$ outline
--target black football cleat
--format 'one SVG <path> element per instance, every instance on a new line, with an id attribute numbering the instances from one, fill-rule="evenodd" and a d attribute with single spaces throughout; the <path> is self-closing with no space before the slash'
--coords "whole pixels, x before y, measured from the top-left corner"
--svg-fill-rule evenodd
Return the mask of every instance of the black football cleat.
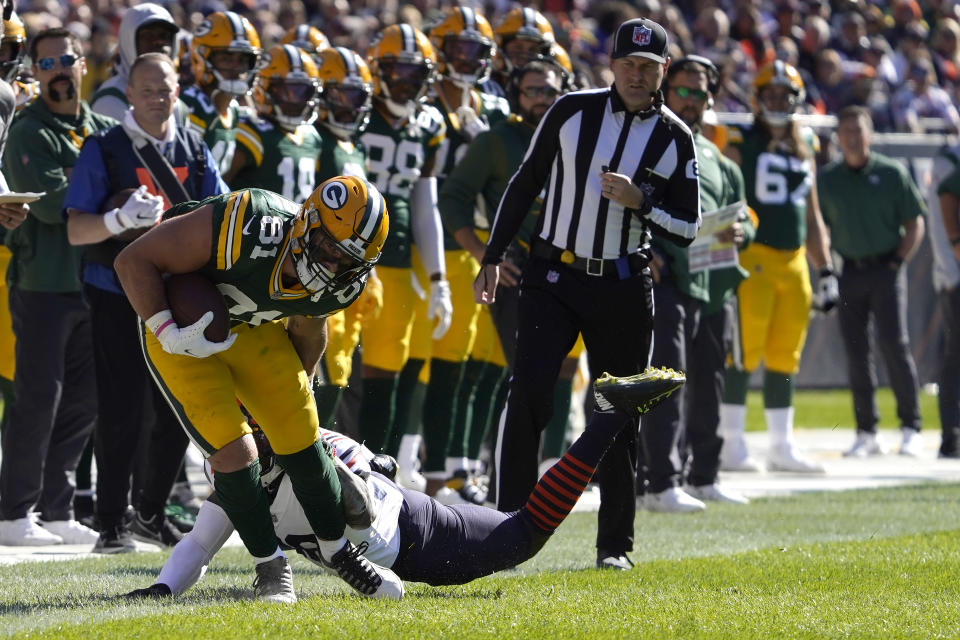
<path id="1" fill-rule="evenodd" d="M 618 377 L 605 373 L 594 382 L 594 396 L 598 412 L 609 412 L 615 409 L 633 416 L 637 412 L 645 414 L 668 397 L 685 383 L 685 374 L 668 368 L 658 368 L 648 367 L 644 372 L 630 376 Z"/>

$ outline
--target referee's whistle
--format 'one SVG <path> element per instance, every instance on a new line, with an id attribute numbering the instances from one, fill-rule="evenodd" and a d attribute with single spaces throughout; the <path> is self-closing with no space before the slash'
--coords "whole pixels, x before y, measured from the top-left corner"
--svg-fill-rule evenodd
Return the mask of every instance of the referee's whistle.
<path id="1" fill-rule="evenodd" d="M 609 165 L 602 165 L 601 167 L 601 171 L 604 173 L 611 171 Z"/>

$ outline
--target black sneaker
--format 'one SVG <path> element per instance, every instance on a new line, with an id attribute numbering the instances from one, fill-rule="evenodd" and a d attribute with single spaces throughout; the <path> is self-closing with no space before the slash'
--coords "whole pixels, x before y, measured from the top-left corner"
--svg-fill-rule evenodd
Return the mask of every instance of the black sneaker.
<path id="1" fill-rule="evenodd" d="M 375 598 L 382 598 L 400 600 L 404 594 L 404 588 L 402 580 L 391 570 L 372 563 L 361 554 L 361 550 L 354 546 L 351 542 L 347 541 L 340 551 L 333 555 L 328 563 L 324 559 L 324 564 L 338 574 L 341 578 L 362 595 Z"/>
<path id="2" fill-rule="evenodd" d="M 122 524 L 105 527 L 102 531 L 92 551 L 95 553 L 110 554 L 119 553 L 124 553 L 136 551 L 136 545 L 129 531 Z"/>
<path id="3" fill-rule="evenodd" d="M 150 543 L 159 544 L 166 546 L 174 546 L 182 539 L 183 535 L 162 513 L 156 514 L 149 518 L 145 518 L 142 512 L 137 511 L 129 527 L 130 532 L 134 538 Z"/>

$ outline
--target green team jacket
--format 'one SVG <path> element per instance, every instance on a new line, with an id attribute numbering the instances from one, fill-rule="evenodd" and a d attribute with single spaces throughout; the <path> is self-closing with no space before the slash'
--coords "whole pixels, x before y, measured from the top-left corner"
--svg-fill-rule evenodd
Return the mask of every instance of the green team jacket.
<path id="1" fill-rule="evenodd" d="M 471 142 L 463 156 L 445 179 L 438 196 L 438 206 L 444 227 L 451 234 L 459 229 L 479 227 L 489 229 L 507 185 L 521 163 L 534 133 L 534 128 L 516 116 L 511 116 L 506 120 L 500 121 L 489 130 L 480 134 Z M 538 197 L 537 202 L 522 224 L 516 238 L 528 247 L 542 200 Z M 478 225 L 474 213 L 478 196 L 482 196 L 486 218 L 483 225 Z"/>
<path id="2" fill-rule="evenodd" d="M 7 274 L 7 284 L 29 291 L 67 293 L 80 291 L 79 266 L 85 247 L 70 245 L 67 239 L 66 222 L 62 208 L 69 181 L 69 171 L 75 164 L 84 138 L 91 133 L 117 125 L 115 120 L 92 112 L 85 102 L 81 102 L 81 114 L 76 118 L 56 115 L 50 112 L 42 99 L 36 99 L 18 113 L 11 126 L 3 158 L 4 172 L 11 190 L 19 192 L 46 192 L 45 196 L 30 205 L 30 214 L 21 226 L 7 233 L 5 242 L 13 254 Z"/>

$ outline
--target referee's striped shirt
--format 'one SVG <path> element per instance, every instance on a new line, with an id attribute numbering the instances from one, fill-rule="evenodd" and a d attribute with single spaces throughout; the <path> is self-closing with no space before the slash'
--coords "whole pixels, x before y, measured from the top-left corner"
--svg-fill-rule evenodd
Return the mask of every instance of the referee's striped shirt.
<path id="1" fill-rule="evenodd" d="M 647 246 L 652 232 L 685 247 L 694 240 L 700 223 L 699 191 L 695 147 L 690 129 L 664 105 L 641 112 L 628 112 L 614 87 L 569 93 L 555 101 L 538 126 L 524 160 L 504 192 L 491 231 L 483 263 L 498 264 L 537 196 L 545 194 L 534 235 L 561 249 L 571 250 L 577 257 L 610 259 L 627 255 Z M 611 171 L 627 175 L 645 192 L 649 205 L 636 212 L 601 196 L 601 174 L 605 165 Z"/>

